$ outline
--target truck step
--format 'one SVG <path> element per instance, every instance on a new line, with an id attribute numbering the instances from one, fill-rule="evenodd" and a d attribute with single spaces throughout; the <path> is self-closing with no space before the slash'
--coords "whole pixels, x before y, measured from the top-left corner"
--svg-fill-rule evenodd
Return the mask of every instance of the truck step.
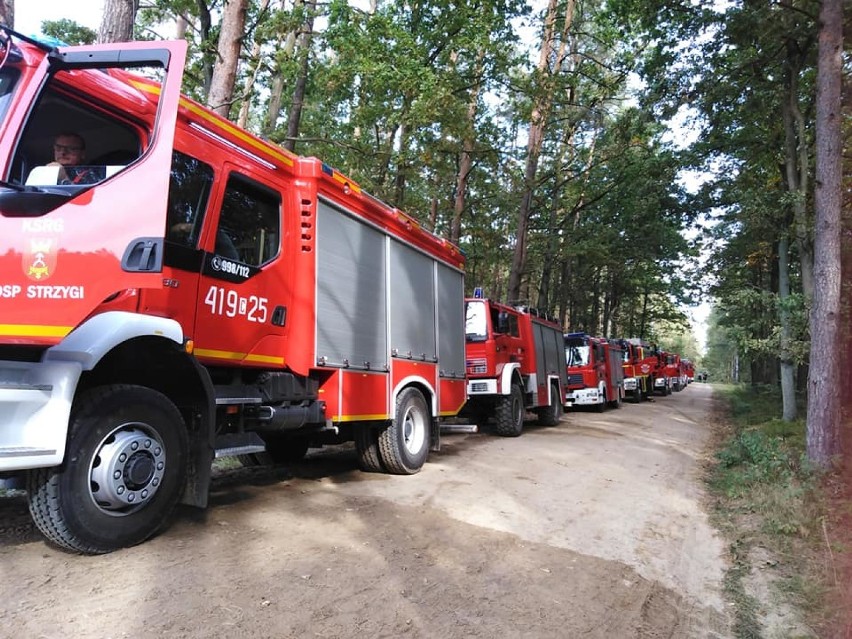
<path id="1" fill-rule="evenodd" d="M 48 455 L 54 455 L 57 451 L 54 449 L 50 449 L 33 447 L 9 446 L 0 447 L 0 458 L 17 457 L 28 457 Z"/>
<path id="2" fill-rule="evenodd" d="M 441 433 L 475 433 L 479 432 L 479 426 L 476 424 L 441 424 Z"/>
<path id="3" fill-rule="evenodd" d="M 267 449 L 264 442 L 255 432 L 250 432 L 246 433 L 236 433 L 217 436 L 215 442 L 215 457 L 217 458 L 263 452 Z"/>

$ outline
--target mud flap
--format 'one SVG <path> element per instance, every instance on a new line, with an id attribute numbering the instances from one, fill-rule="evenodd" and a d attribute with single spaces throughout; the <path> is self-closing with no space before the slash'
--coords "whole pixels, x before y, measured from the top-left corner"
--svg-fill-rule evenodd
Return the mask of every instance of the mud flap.
<path id="1" fill-rule="evenodd" d="M 440 421 L 434 417 L 431 422 L 430 431 L 430 452 L 440 452 L 440 442 L 441 432 Z"/>
<path id="2" fill-rule="evenodd" d="M 198 415 L 191 423 L 188 419 L 186 425 L 190 427 L 189 438 L 189 450 L 185 489 L 179 503 L 202 508 L 207 508 L 215 448 L 216 415 L 215 392 L 207 370 L 193 356 L 191 360 L 203 390 L 203 395 L 200 399 Z"/>

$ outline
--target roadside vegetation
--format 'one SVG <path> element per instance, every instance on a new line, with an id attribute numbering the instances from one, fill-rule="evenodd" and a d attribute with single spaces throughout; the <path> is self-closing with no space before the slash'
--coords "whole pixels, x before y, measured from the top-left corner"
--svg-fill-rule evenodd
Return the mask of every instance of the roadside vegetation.
<path id="1" fill-rule="evenodd" d="M 728 539 L 731 564 L 725 579 L 726 596 L 735 606 L 735 636 L 743 638 L 774 637 L 840 637 L 843 623 L 843 564 L 849 553 L 842 517 L 845 503 L 843 485 L 838 476 L 821 473 L 807 463 L 804 419 L 784 421 L 780 418 L 781 394 L 774 386 L 716 385 L 718 439 L 708 480 L 713 501 L 715 523 Z"/>

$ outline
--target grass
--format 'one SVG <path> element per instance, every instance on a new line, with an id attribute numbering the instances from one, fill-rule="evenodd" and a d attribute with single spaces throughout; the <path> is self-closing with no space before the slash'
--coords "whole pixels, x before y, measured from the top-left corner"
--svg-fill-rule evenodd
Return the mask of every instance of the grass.
<path id="1" fill-rule="evenodd" d="M 762 617 L 766 610 L 766 602 L 759 602 L 749 591 L 749 579 L 758 570 L 773 583 L 773 597 L 783 601 L 785 607 L 797 611 L 812 627 L 820 626 L 828 613 L 825 607 L 826 589 L 824 527 L 828 506 L 824 493 L 824 479 L 808 465 L 805 454 L 805 419 L 788 422 L 779 420 L 781 397 L 774 389 L 737 386 L 715 386 L 716 397 L 722 399 L 721 427 L 709 480 L 710 491 L 714 499 L 714 520 L 729 540 L 731 566 L 723 584 L 735 610 L 734 631 L 737 637 L 759 638 L 763 636 Z M 753 566 L 755 554 L 772 557 L 760 566 Z M 803 636 L 792 631 L 787 637 Z"/>

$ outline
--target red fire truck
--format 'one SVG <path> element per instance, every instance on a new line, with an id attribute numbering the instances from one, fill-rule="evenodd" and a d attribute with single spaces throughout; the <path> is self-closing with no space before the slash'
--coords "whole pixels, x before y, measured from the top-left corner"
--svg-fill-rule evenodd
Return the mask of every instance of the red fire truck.
<path id="1" fill-rule="evenodd" d="M 655 378 L 655 383 L 654 387 L 656 391 L 663 395 L 669 395 L 673 392 L 674 384 L 674 380 L 673 373 L 675 372 L 671 366 L 671 361 L 674 355 L 667 351 L 661 350 L 657 350 L 657 374 Z"/>
<path id="2" fill-rule="evenodd" d="M 624 397 L 623 349 L 617 340 L 592 337 L 585 333 L 569 333 L 564 336 L 564 345 L 567 363 L 568 383 L 567 402 L 572 405 L 585 406 L 595 406 L 602 412 L 607 405 L 614 408 L 620 407 Z"/>
<path id="3" fill-rule="evenodd" d="M 687 359 L 683 359 L 682 362 L 684 368 L 684 372 L 687 385 L 693 382 L 695 378 L 695 371 L 694 364 L 691 360 Z"/>
<path id="4" fill-rule="evenodd" d="M 562 344 L 562 332 L 559 325 L 527 308 L 503 304 L 480 297 L 466 299 L 465 323 L 467 386 L 468 402 L 464 412 L 482 424 L 494 417 L 496 434 L 517 437 L 522 433 L 525 411 L 535 411 L 542 425 L 554 426 L 559 422 L 563 412 L 562 400 L 566 379 L 565 353 Z"/>
<path id="5" fill-rule="evenodd" d="M 43 533 L 58 545 L 83 553 L 102 553 L 143 541 L 162 527 L 176 502 L 205 507 L 213 456 L 265 454 L 278 461 L 301 457 L 310 445 L 354 440 L 360 464 L 365 470 L 415 474 L 438 444 L 441 420 L 458 414 L 465 401 L 463 258 L 457 248 L 419 227 L 414 220 L 363 192 L 356 183 L 316 159 L 297 157 L 255 137 L 179 93 L 186 49 L 185 42 L 148 42 L 55 49 L 6 30 L 0 53 L 0 302 L 0 478 L 25 476 L 32 516 Z M 67 131 L 82 135 L 93 182 L 65 179 L 51 162 L 54 137 Z M 81 167 L 66 167 L 67 179 Z"/>
<path id="6" fill-rule="evenodd" d="M 623 364 L 623 380 L 625 396 L 629 395 L 634 403 L 638 403 L 649 397 L 653 390 L 652 365 L 645 361 L 645 346 L 639 339 L 619 339 L 618 343 L 622 350 Z"/>
<path id="7" fill-rule="evenodd" d="M 665 355 L 665 369 L 669 382 L 670 388 L 670 392 L 678 392 L 687 386 L 686 376 L 685 369 L 682 363 L 680 355 L 676 353 L 667 352 Z"/>

